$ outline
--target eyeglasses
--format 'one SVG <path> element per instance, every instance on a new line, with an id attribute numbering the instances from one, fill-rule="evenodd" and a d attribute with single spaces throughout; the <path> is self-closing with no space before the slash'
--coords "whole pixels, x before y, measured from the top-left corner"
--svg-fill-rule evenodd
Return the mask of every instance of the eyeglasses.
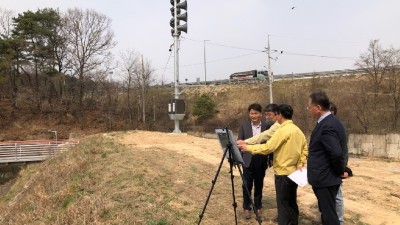
<path id="1" fill-rule="evenodd" d="M 266 116 L 264 117 L 271 118 L 275 116 L 277 115 L 273 112 L 267 112 L 264 114 Z"/>
<path id="2" fill-rule="evenodd" d="M 321 108 L 320 105 L 307 105 L 306 109 L 310 111 L 312 107 L 317 107 Z"/>

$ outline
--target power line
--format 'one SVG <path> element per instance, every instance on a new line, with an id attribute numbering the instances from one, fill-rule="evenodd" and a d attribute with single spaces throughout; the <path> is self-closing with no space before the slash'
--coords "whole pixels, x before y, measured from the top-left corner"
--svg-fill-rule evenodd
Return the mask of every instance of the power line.
<path id="1" fill-rule="evenodd" d="M 364 43 L 352 41 L 333 40 L 329 40 L 319 39 L 303 37 L 294 37 L 279 35 L 269 35 L 273 37 L 284 38 L 291 39 L 304 40 L 315 41 L 332 42 L 340 43 L 357 44 L 362 44 Z"/>
<path id="2" fill-rule="evenodd" d="M 170 51 L 170 55 L 169 56 L 166 64 L 163 71 L 162 76 L 162 83 L 164 78 L 165 72 L 166 70 L 170 60 L 172 53 L 172 51 Z M 160 69 L 155 69 L 158 70 Z"/>
<path id="3" fill-rule="evenodd" d="M 338 59 L 347 60 L 351 60 L 353 61 L 358 59 L 354 57 L 344 57 L 334 56 L 318 55 L 310 54 L 298 53 L 283 51 L 278 51 L 282 54 L 294 55 L 303 56 L 313 57 L 326 58 Z"/>
<path id="4" fill-rule="evenodd" d="M 263 53 L 263 51 L 257 51 L 259 52 L 244 54 L 245 55 L 240 55 L 231 57 L 218 59 L 205 62 L 208 63 L 213 63 L 221 61 L 229 60 L 231 59 L 245 57 L 251 55 L 257 54 L 259 53 Z M 197 63 L 182 65 L 179 67 L 186 67 L 202 65 L 205 63 L 203 62 L 199 63 Z M 163 75 L 165 71 L 168 64 L 167 62 L 166 68 L 165 66 L 164 70 Z M 157 70 L 161 70 L 159 69 L 154 69 Z"/>
<path id="5" fill-rule="evenodd" d="M 207 44 L 212 45 L 224 47 L 228 48 L 244 50 L 249 51 L 253 51 L 253 53 L 246 54 L 225 58 L 224 58 L 208 61 L 206 63 L 212 63 L 229 60 L 232 59 L 244 57 L 260 53 L 266 52 L 266 50 L 261 50 L 245 48 L 241 47 L 231 46 L 211 42 L 207 42 Z M 299 53 L 287 51 L 283 50 L 271 49 L 272 52 L 283 54 L 301 56 L 310 57 L 327 58 L 334 59 L 347 60 L 351 60 L 353 61 L 359 59 L 355 57 L 331 56 L 325 55 L 320 55 L 303 53 Z M 191 64 L 181 65 L 181 67 L 186 67 L 202 65 L 204 64 L 204 62 L 200 62 L 202 63 L 195 63 Z M 199 40 L 191 39 L 186 37 L 182 37 L 182 39 L 188 40 L 196 42 L 203 44 L 203 40 Z M 166 66 L 164 67 L 163 76 L 165 73 L 165 69 L 166 71 L 171 55 L 170 53 Z M 280 37 L 276 35 L 275 35 L 271 35 L 274 36 Z M 155 70 L 159 70 L 161 69 L 157 69 Z"/>
<path id="6" fill-rule="evenodd" d="M 337 59 L 350 60 L 354 60 L 358 59 L 355 57 L 351 57 L 335 56 L 319 55 L 303 53 L 298 53 L 287 51 L 272 49 L 271 50 L 271 51 L 276 52 L 280 52 L 281 54 L 286 53 L 284 54 L 303 56 L 313 57 L 328 58 Z M 215 43 L 211 42 L 208 42 L 209 45 L 212 45 L 225 47 L 229 48 L 245 50 L 250 51 L 260 52 L 260 50 L 245 48 L 241 47 L 231 46 L 220 44 Z M 185 37 L 184 39 L 197 42 L 202 43 L 203 41 L 196 40 L 188 38 Z M 265 52 L 265 51 L 266 50 L 262 51 Z M 271 35 L 274 36 L 276 35 Z"/>
<path id="7" fill-rule="evenodd" d="M 255 53 L 250 53 L 242 55 L 235 56 L 231 57 L 218 59 L 209 61 L 205 62 L 207 63 L 213 63 L 221 61 L 229 60 L 231 59 L 245 57 L 250 55 L 259 54 L 257 53 L 261 53 L 264 51 L 259 51 Z M 184 67 L 195 66 L 199 65 L 203 65 L 203 63 L 196 63 L 192 64 L 188 64 L 181 66 Z"/>
<path id="8" fill-rule="evenodd" d="M 220 44 L 212 42 L 207 42 L 208 45 L 211 45 L 224 47 L 228 48 L 244 50 L 251 51 L 255 51 L 257 52 L 261 50 L 256 49 L 252 49 L 240 47 L 224 45 L 225 44 Z M 182 37 L 182 39 L 184 39 L 196 42 L 203 43 L 203 40 L 199 41 L 201 40 L 196 40 L 185 37 Z"/>

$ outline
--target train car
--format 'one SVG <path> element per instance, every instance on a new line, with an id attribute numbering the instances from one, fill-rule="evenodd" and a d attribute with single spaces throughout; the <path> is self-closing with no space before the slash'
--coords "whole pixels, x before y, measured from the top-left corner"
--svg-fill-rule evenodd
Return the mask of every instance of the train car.
<path id="1" fill-rule="evenodd" d="M 265 80 L 268 74 L 268 72 L 264 70 L 249 70 L 251 71 L 237 72 L 230 75 L 230 80 Z"/>

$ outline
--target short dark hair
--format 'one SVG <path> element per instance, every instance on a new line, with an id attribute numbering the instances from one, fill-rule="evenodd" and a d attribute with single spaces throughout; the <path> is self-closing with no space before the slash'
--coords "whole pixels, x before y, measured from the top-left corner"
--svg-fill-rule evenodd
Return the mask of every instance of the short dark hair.
<path id="1" fill-rule="evenodd" d="M 320 105 L 323 110 L 329 110 L 330 102 L 330 101 L 327 95 L 324 91 L 316 91 L 309 95 L 312 104 Z"/>
<path id="2" fill-rule="evenodd" d="M 264 112 L 273 112 L 274 114 L 278 114 L 278 105 L 273 103 L 268 104 L 264 109 Z"/>
<path id="3" fill-rule="evenodd" d="M 252 109 L 261 113 L 262 111 L 262 107 L 261 105 L 257 103 L 252 103 L 254 104 L 249 105 L 248 109 L 249 113 L 251 109 L 252 111 Z"/>
<path id="4" fill-rule="evenodd" d="M 332 113 L 333 111 L 333 115 L 336 115 L 337 113 L 337 106 L 333 103 L 331 101 L 329 109 Z"/>
<path id="5" fill-rule="evenodd" d="M 286 119 L 290 119 L 288 120 L 292 119 L 293 113 L 293 109 L 290 105 L 284 104 L 282 104 L 278 106 L 278 113 L 284 117 Z"/>

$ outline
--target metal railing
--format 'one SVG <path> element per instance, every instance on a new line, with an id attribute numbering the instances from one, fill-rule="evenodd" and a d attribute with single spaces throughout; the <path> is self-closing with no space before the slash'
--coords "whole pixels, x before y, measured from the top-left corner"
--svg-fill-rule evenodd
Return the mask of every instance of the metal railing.
<path id="1" fill-rule="evenodd" d="M 43 141 L 29 141 L 7 142 L 0 142 L 0 164 L 5 163 L 23 162 L 42 161 L 49 157 L 58 153 L 66 151 L 70 147 L 79 143 L 79 140 L 70 140 L 48 141 L 47 142 Z"/>

